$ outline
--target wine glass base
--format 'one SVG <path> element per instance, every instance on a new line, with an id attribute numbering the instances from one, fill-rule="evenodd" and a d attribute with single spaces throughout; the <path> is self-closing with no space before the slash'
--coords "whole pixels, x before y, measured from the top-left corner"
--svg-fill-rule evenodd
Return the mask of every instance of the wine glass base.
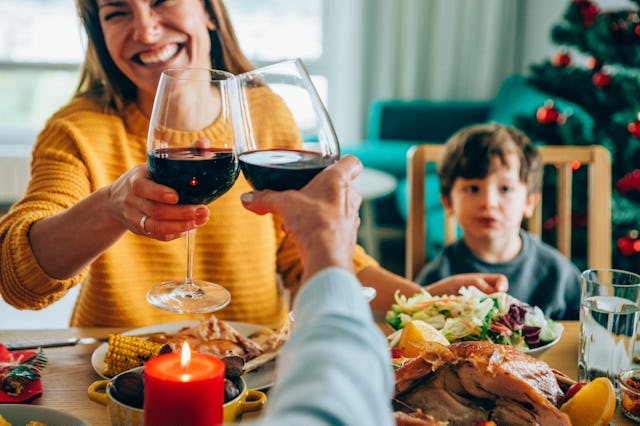
<path id="1" fill-rule="evenodd" d="M 225 307 L 229 304 L 231 297 L 230 292 L 220 285 L 204 281 L 194 280 L 192 285 L 183 281 L 171 281 L 162 283 L 151 288 L 147 294 L 147 301 L 151 304 L 157 307 L 168 311 L 180 313 L 205 313 L 217 311 Z"/>

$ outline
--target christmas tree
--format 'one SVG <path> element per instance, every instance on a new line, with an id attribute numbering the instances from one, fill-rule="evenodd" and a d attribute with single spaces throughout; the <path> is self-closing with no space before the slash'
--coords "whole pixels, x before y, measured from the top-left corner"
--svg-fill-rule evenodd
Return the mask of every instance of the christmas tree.
<path id="1" fill-rule="evenodd" d="M 528 79 L 531 84 L 549 95 L 550 99 L 528 116 L 519 116 L 516 124 L 534 140 L 547 144 L 566 145 L 579 145 L 598 144 L 605 146 L 611 152 L 613 189 L 612 210 L 612 257 L 614 267 L 640 273 L 640 12 L 640 0 L 633 0 L 628 10 L 601 10 L 594 0 L 571 0 L 560 22 L 554 25 L 551 31 L 551 39 L 557 47 L 557 53 L 542 63 L 532 65 Z M 585 238 L 586 194 L 576 191 L 572 224 L 574 237 L 573 247 L 581 247 L 580 238 Z M 553 233 L 555 224 L 550 208 L 543 216 L 545 233 Z M 554 105 L 553 98 L 567 101 L 577 107 L 561 110 Z M 578 169 L 573 180 L 579 184 L 581 178 L 586 181 L 586 172 Z M 543 191 L 551 190 L 552 183 L 545 180 Z"/>

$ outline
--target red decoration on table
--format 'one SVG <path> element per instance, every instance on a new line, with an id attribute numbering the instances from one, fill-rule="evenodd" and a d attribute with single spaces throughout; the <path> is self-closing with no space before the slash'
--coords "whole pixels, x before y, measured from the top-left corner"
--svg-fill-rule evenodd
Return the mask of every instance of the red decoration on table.
<path id="1" fill-rule="evenodd" d="M 611 75 L 606 72 L 602 71 L 597 71 L 599 72 L 594 73 L 592 79 L 593 83 L 595 86 L 600 88 L 608 86 L 611 82 L 612 77 L 611 76 Z"/>
<path id="2" fill-rule="evenodd" d="M 46 362 L 46 357 L 43 352 L 27 351 L 9 351 L 4 345 L 0 344 L 0 386 L 0 403 L 28 403 L 41 396 L 43 391 L 42 385 L 39 373 Z"/>
<path id="3" fill-rule="evenodd" d="M 571 57 L 567 52 L 563 51 L 558 53 L 552 58 L 552 64 L 557 67 L 565 67 L 571 64 Z"/>
<path id="4" fill-rule="evenodd" d="M 157 356 L 146 363 L 144 370 L 144 413 L 145 425 L 149 426 L 178 425 L 221 425 L 223 421 L 224 387 L 225 365 L 223 361 L 211 355 L 190 352 L 188 344 L 184 342 L 181 353 L 171 353 Z"/>

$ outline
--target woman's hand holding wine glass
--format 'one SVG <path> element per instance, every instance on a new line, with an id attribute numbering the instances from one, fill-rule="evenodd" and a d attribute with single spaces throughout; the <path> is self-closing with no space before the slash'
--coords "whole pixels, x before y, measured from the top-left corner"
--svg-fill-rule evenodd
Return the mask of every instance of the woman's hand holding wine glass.
<path id="1" fill-rule="evenodd" d="M 165 70 L 161 76 L 153 108 L 149 129 L 147 156 L 152 179 L 156 182 L 177 190 L 180 204 L 208 204 L 228 191 L 234 183 L 239 173 L 238 158 L 234 146 L 230 107 L 230 86 L 234 75 L 221 71 L 191 68 Z M 226 306 L 230 300 L 230 293 L 220 285 L 193 279 L 193 261 L 195 241 L 195 229 L 187 232 L 187 269 L 185 279 L 165 282 L 155 286 L 146 294 L 149 303 L 166 310 L 183 313 L 213 312 Z M 142 230 L 145 224 L 141 223 Z"/>

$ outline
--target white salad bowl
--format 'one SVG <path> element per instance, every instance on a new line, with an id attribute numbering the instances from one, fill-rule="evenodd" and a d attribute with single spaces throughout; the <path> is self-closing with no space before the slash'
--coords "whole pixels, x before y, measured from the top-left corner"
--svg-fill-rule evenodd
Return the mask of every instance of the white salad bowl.
<path id="1" fill-rule="evenodd" d="M 524 351 L 525 354 L 538 358 L 551 347 L 558 343 L 561 337 L 562 333 L 559 334 L 557 338 L 550 342 L 545 345 Z"/>

